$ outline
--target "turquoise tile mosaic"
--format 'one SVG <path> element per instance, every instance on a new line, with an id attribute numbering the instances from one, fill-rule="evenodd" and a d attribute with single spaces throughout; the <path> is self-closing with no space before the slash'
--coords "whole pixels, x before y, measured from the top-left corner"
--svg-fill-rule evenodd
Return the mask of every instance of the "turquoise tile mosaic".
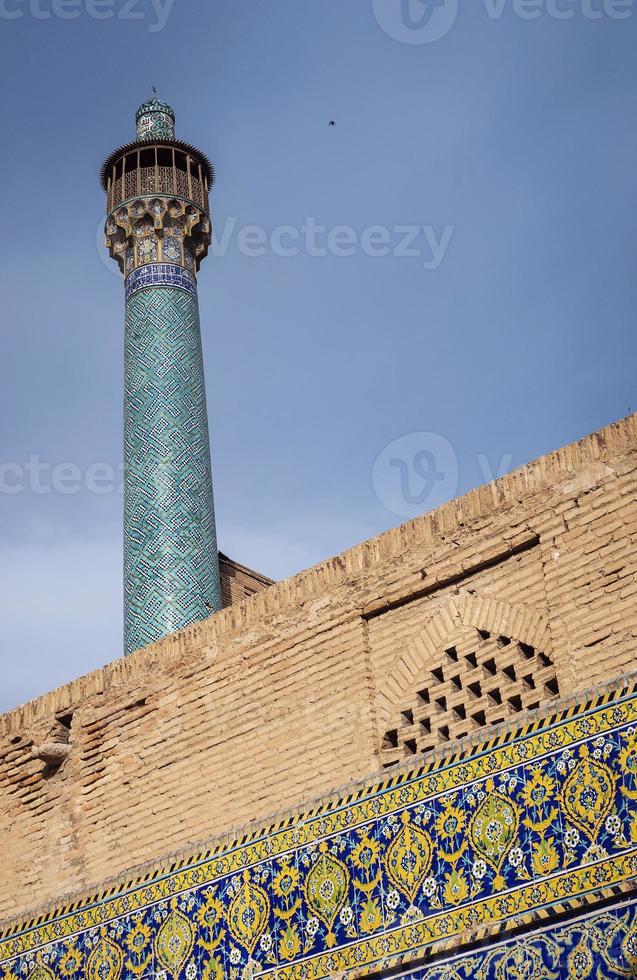
<path id="1" fill-rule="evenodd" d="M 137 110 L 137 143 L 114 153 L 102 175 L 109 203 L 105 231 L 106 247 L 125 275 L 124 520 L 124 650 L 127 654 L 206 617 L 222 607 L 215 522 L 196 273 L 211 241 L 208 195 L 211 166 L 197 150 L 174 139 L 174 112 L 168 104 L 152 98 Z"/>
<path id="2" fill-rule="evenodd" d="M 388 772 L 385 782 L 360 786 L 277 823 L 217 843 L 212 850 L 85 899 L 0 935 L 0 980 L 65 978 L 191 980 L 195 978 L 303 980 L 405 969 L 406 962 L 422 964 L 406 975 L 419 980 L 590 978 L 594 980 L 636 976 L 635 903 L 637 899 L 637 695 L 632 687 L 508 733 L 446 759 L 424 757 L 416 772 Z"/>
<path id="3" fill-rule="evenodd" d="M 124 549 L 125 652 L 131 652 L 167 634 L 209 616 L 221 603 L 209 442 L 198 303 L 194 276 L 174 266 L 147 266 L 129 275 L 125 333 L 124 445 L 125 476 Z"/>

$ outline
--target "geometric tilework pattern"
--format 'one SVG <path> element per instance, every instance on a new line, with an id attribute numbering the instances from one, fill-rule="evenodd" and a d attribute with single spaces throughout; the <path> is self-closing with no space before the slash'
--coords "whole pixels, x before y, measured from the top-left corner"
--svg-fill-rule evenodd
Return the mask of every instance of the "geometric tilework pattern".
<path id="1" fill-rule="evenodd" d="M 637 958 L 633 912 L 621 904 L 637 899 L 637 698 L 633 684 L 614 694 L 608 692 L 512 731 L 505 729 L 481 745 L 472 743 L 447 758 L 435 752 L 414 761 L 418 769 L 385 773 L 384 780 L 356 786 L 301 813 L 285 815 L 272 827 L 255 827 L 216 842 L 213 849 L 163 868 L 145 869 L 137 880 L 107 889 L 0 934 L 0 978 L 130 980 L 134 977 L 226 980 L 320 980 L 333 975 L 397 970 L 408 961 L 466 953 L 467 962 L 428 963 L 419 980 L 556 980 L 567 977 L 601 980 L 633 976 Z M 574 918 L 594 913 L 615 917 L 579 927 Z M 549 918 L 553 935 L 541 938 L 532 931 L 545 927 Z"/>
<path id="2" fill-rule="evenodd" d="M 125 651 L 126 655 L 172 632 L 203 619 L 221 608 L 221 601 L 199 313 L 196 292 L 161 284 L 136 291 L 126 300 L 124 437 L 125 489 L 124 514 L 124 585 Z"/>

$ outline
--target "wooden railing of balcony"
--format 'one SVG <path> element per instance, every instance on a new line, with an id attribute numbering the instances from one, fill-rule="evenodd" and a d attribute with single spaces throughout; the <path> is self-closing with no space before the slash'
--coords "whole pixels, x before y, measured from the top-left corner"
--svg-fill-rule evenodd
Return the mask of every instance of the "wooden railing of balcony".
<path id="1" fill-rule="evenodd" d="M 188 200 L 209 214 L 207 174 L 197 158 L 175 148 L 145 146 L 122 155 L 112 167 L 107 180 L 107 200 L 109 213 L 123 202 L 138 196 L 172 196 Z M 172 165 L 164 166 L 167 154 L 171 157 Z M 153 155 L 154 150 L 154 164 L 148 165 L 149 154 Z M 158 165 L 160 152 L 163 165 Z"/>

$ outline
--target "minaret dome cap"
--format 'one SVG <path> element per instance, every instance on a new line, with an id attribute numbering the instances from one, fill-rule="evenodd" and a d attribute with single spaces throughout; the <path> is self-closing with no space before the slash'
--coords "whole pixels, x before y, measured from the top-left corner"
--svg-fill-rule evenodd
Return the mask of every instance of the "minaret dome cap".
<path id="1" fill-rule="evenodd" d="M 175 112 L 169 104 L 156 98 L 151 98 L 143 103 L 138 109 L 136 113 L 137 141 L 144 141 L 156 139 L 175 139 Z"/>

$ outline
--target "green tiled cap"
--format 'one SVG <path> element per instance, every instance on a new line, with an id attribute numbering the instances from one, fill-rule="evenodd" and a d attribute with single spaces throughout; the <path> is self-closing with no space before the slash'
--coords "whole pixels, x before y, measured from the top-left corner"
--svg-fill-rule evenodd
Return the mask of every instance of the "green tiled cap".
<path id="1" fill-rule="evenodd" d="M 175 115 L 171 106 L 165 102 L 152 98 L 143 103 L 136 112 L 137 141 L 147 141 L 155 139 L 175 139 Z"/>

